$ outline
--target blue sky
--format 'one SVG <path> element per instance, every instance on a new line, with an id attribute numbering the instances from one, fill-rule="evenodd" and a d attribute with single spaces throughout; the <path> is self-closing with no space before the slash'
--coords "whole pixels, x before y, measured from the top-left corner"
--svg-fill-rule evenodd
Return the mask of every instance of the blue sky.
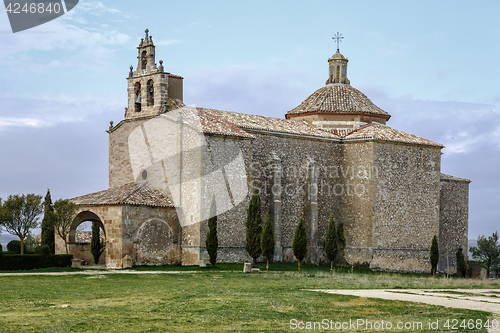
<path id="1" fill-rule="evenodd" d="M 476 238 L 478 234 L 490 234 L 498 228 L 500 212 L 500 178 L 497 172 L 500 164 L 500 67 L 498 63 L 500 47 L 498 42 L 500 2 L 482 1 L 473 4 L 468 1 L 267 1 L 104 1 L 82 0 L 70 13 L 44 25 L 16 34 L 12 33 L 4 9 L 0 10 L 0 118 L 0 198 L 16 193 L 44 193 L 50 188 L 54 199 L 72 197 L 107 188 L 107 130 L 110 119 L 116 123 L 122 119 L 126 101 L 126 79 L 130 65 L 136 66 L 136 48 L 147 27 L 156 45 L 157 61 L 163 59 L 166 70 L 184 77 L 184 97 L 186 104 L 280 117 L 325 83 L 327 76 L 327 60 L 337 47 L 331 38 L 338 30 L 345 38 L 341 44 L 341 51 L 349 60 L 348 75 L 352 85 L 362 91 L 374 102 L 392 115 L 388 126 L 443 143 L 442 172 L 471 179 L 469 237 Z"/>

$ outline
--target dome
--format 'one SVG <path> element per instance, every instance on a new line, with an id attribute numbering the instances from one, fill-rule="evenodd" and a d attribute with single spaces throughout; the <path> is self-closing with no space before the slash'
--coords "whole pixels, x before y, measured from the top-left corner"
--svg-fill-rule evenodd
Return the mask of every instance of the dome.
<path id="1" fill-rule="evenodd" d="M 333 60 L 332 59 L 338 60 L 337 59 L 343 60 L 347 60 L 348 59 L 344 57 L 339 51 L 338 49 L 337 52 L 329 59 Z"/>
<path id="2" fill-rule="evenodd" d="M 377 116 L 386 120 L 390 118 L 389 114 L 374 104 L 368 97 L 358 90 L 347 84 L 330 84 L 317 90 L 307 98 L 297 107 L 287 112 L 286 117 L 305 114 L 316 113 L 339 114 L 347 114 L 368 115 Z"/>

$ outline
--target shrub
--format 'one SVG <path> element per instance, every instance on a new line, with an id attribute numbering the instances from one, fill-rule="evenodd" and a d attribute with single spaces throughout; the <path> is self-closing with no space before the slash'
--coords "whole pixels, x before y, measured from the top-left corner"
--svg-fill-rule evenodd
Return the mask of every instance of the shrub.
<path id="1" fill-rule="evenodd" d="M 304 224 L 303 217 L 301 217 L 297 226 L 295 232 L 292 244 L 293 252 L 298 261 L 298 270 L 300 274 L 300 265 L 302 261 L 306 255 L 307 251 L 307 240 L 306 229 Z"/>
<path id="2" fill-rule="evenodd" d="M 73 259 L 73 255 L 30 255 L 10 254 L 12 255 L 5 254 L 0 262 L 0 270 L 27 270 L 44 268 L 53 267 L 71 267 L 71 260 Z"/>
<path id="3" fill-rule="evenodd" d="M 245 248 L 248 253 L 253 259 L 252 266 L 255 266 L 257 258 L 261 255 L 261 239 L 262 227 L 261 206 L 260 190 L 256 186 L 247 209 L 246 234 L 246 241 Z"/>
<path id="4" fill-rule="evenodd" d="M 330 262 L 331 266 L 330 267 L 330 273 L 334 272 L 333 271 L 333 263 L 337 256 L 338 251 L 337 236 L 337 231 L 334 219 L 332 213 L 323 244 L 323 249 L 325 253 L 327 258 Z"/>
<path id="5" fill-rule="evenodd" d="M 7 248 L 8 252 L 10 252 L 14 254 L 20 254 L 21 252 L 21 242 L 18 240 L 12 240 L 7 244 Z"/>
<path id="6" fill-rule="evenodd" d="M 457 272 L 461 277 L 465 277 L 466 275 L 467 267 L 463 252 L 462 248 L 459 248 L 456 254 L 457 268 Z"/>
<path id="7" fill-rule="evenodd" d="M 208 220 L 208 230 L 206 238 L 206 247 L 211 265 L 214 266 L 217 260 L 218 238 L 217 231 L 217 219 L 216 206 L 215 195 L 212 199 L 210 210 L 210 216 L 211 216 Z"/>
<path id="8" fill-rule="evenodd" d="M 439 255 L 438 240 L 436 235 L 433 236 L 430 252 L 430 259 L 432 276 L 434 277 L 436 272 L 439 259 Z"/>
<path id="9" fill-rule="evenodd" d="M 39 255 L 50 255 L 51 253 L 50 246 L 46 244 L 47 245 L 42 245 L 37 247 L 35 253 Z"/>
<path id="10" fill-rule="evenodd" d="M 265 222 L 261 237 L 261 250 L 263 255 L 266 259 L 266 271 L 269 271 L 269 262 L 272 258 L 274 254 L 275 245 L 274 236 L 273 225 L 269 213 L 267 213 Z"/>

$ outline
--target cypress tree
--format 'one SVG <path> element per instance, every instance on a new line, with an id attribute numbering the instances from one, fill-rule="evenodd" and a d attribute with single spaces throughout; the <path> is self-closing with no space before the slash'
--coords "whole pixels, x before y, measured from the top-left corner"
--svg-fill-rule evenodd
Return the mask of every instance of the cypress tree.
<path id="1" fill-rule="evenodd" d="M 439 260 L 439 255 L 438 240 L 436 235 L 433 236 L 430 252 L 430 259 L 432 275 L 434 278 L 437 269 L 437 265 Z"/>
<path id="2" fill-rule="evenodd" d="M 105 245 L 100 236 L 100 229 L 99 225 L 95 222 L 92 222 L 92 226 L 91 247 L 91 252 L 93 256 L 94 262 L 96 265 L 99 263 L 99 259 L 101 255 L 104 251 L 105 249 Z"/>
<path id="3" fill-rule="evenodd" d="M 462 277 L 465 277 L 467 268 L 466 264 L 465 259 L 462 248 L 460 247 L 456 253 L 457 269 L 458 274 Z"/>
<path id="4" fill-rule="evenodd" d="M 53 223 L 54 215 L 54 209 L 52 205 L 52 201 L 50 191 L 48 188 L 44 201 L 44 215 L 41 226 L 41 245 L 47 245 L 52 253 L 55 254 L 55 232 Z"/>
<path id="5" fill-rule="evenodd" d="M 306 229 L 304 224 L 303 217 L 301 217 L 297 226 L 295 232 L 292 245 L 293 252 L 298 261 L 298 270 L 300 274 L 300 265 L 302 261 L 306 255 L 307 251 L 307 240 Z"/>
<path id="6" fill-rule="evenodd" d="M 211 216 L 208 220 L 208 230 L 206 238 L 206 247 L 209 257 L 210 262 L 213 267 L 216 264 L 217 256 L 218 241 L 217 230 L 217 223 L 216 204 L 215 197 L 212 197 L 212 200 L 210 210 L 210 216 Z"/>
<path id="7" fill-rule="evenodd" d="M 262 227 L 261 206 L 260 191 L 258 187 L 255 187 L 254 192 L 252 195 L 249 205 L 247 209 L 246 234 L 246 240 L 245 249 L 253 259 L 252 266 L 255 266 L 257 258 L 261 255 L 261 239 Z"/>
<path id="8" fill-rule="evenodd" d="M 346 242 L 345 239 L 344 234 L 344 230 L 343 223 L 340 223 L 337 228 L 337 244 L 338 250 L 341 254 L 341 257 L 344 258 L 344 250 Z"/>
<path id="9" fill-rule="evenodd" d="M 273 225 L 269 213 L 267 213 L 262 233 L 261 244 L 261 248 L 263 256 L 265 257 L 267 262 L 266 267 L 266 271 L 269 271 L 269 262 L 272 258 L 274 254 L 274 250 L 275 244 L 274 238 Z"/>
<path id="10" fill-rule="evenodd" d="M 324 242 L 323 243 L 323 248 L 327 258 L 331 263 L 330 273 L 334 272 L 333 271 L 333 263 L 335 260 L 338 252 L 337 237 L 337 232 L 332 213 L 330 220 L 327 230 Z"/>

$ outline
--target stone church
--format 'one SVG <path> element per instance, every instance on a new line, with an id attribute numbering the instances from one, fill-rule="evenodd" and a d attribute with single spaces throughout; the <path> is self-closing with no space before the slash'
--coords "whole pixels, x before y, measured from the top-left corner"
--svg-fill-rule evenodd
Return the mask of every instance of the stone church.
<path id="1" fill-rule="evenodd" d="M 250 196 L 257 185 L 262 202 L 262 218 L 269 213 L 274 226 L 275 244 L 274 261 L 293 262 L 292 239 L 299 218 L 303 217 L 307 228 L 308 250 L 306 261 L 317 263 L 326 262 L 321 246 L 330 217 L 344 225 L 346 244 L 342 257 L 350 264 L 366 264 L 373 268 L 403 271 L 430 271 L 429 255 L 432 237 L 438 235 L 441 270 L 456 271 L 455 254 L 459 248 L 467 249 L 468 227 L 468 189 L 470 181 L 441 173 L 442 144 L 394 129 L 386 125 L 391 116 L 350 84 L 348 77 L 348 60 L 338 50 L 328 61 L 326 83 L 296 107 L 279 118 L 188 106 L 183 103 L 183 77 L 169 73 L 161 60 L 157 63 L 153 40 L 147 29 L 138 47 L 138 63 L 128 74 L 128 102 L 123 121 L 109 126 L 109 189 L 71 199 L 79 208 L 68 239 L 70 249 L 76 249 L 75 230 L 84 221 L 97 222 L 104 232 L 106 241 L 105 260 L 107 268 L 123 268 L 125 257 L 137 265 L 157 265 L 170 264 L 197 265 L 207 262 L 205 242 L 211 202 L 215 203 L 218 219 L 218 262 L 242 262 L 250 259 L 245 250 L 245 223 Z M 64 241 L 58 238 L 56 251 L 64 252 Z"/>

